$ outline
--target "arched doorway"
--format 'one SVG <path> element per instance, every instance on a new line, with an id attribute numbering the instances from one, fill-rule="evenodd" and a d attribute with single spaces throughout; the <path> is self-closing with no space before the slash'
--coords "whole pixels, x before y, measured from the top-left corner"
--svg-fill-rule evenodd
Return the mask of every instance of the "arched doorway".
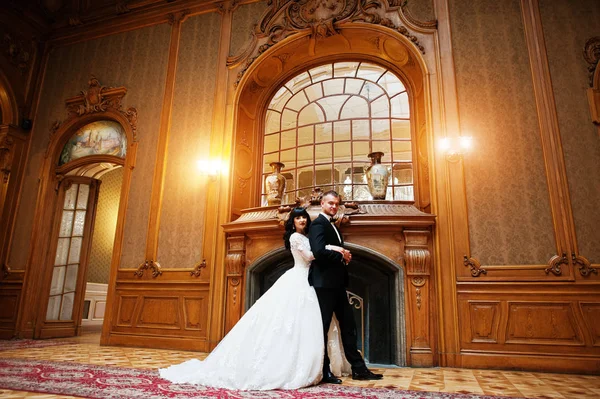
<path id="1" fill-rule="evenodd" d="M 404 271 L 395 263 L 380 254 L 358 245 L 348 244 L 347 247 L 353 252 L 353 260 L 349 267 L 349 283 L 347 287 L 348 297 L 353 307 L 356 324 L 359 330 L 357 346 L 362 352 L 366 360 L 371 363 L 381 364 L 406 365 L 406 341 L 405 318 Z M 272 286 L 279 277 L 293 266 L 293 259 L 289 251 L 278 249 L 259 257 L 246 271 L 246 308 L 250 307 L 254 302 Z"/>
<path id="2" fill-rule="evenodd" d="M 121 100 L 126 92 L 126 88 L 104 88 L 95 77 L 89 80 L 89 88 L 79 96 L 66 100 L 69 116 L 64 122 L 55 124 L 43 167 L 38 200 L 34 218 L 33 247 L 28 266 L 30 271 L 25 282 L 26 293 L 30 295 L 30 302 L 24 306 L 23 319 L 31 318 L 35 320 L 34 337 L 41 338 L 78 335 L 82 316 L 85 287 L 86 267 L 90 249 L 101 176 L 110 169 L 122 168 L 122 178 L 119 190 L 119 203 L 111 258 L 108 297 L 110 302 L 110 290 L 120 252 L 128 190 L 135 159 L 137 113 L 135 109 L 121 110 Z"/>

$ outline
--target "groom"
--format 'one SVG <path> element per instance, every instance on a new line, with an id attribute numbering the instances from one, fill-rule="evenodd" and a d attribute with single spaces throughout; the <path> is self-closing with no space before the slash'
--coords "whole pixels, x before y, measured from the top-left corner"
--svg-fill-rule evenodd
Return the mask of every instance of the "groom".
<path id="1" fill-rule="evenodd" d="M 344 353 L 352 368 L 352 378 L 356 380 L 375 380 L 382 379 L 382 374 L 376 374 L 368 370 L 362 357 L 357 348 L 357 331 L 351 307 L 348 301 L 345 287 L 348 283 L 348 275 L 347 264 L 353 259 L 350 251 L 346 250 L 342 253 L 326 249 L 326 245 L 344 246 L 341 234 L 332 222 L 332 218 L 337 214 L 340 201 L 338 193 L 334 191 L 328 191 L 323 196 L 321 202 L 321 213 L 311 224 L 309 235 L 311 249 L 315 258 L 309 273 L 309 282 L 314 288 L 317 295 L 323 321 L 325 350 L 323 368 L 323 377 L 322 382 L 327 383 L 341 384 L 342 381 L 331 372 L 329 358 L 327 352 L 327 336 L 334 312 L 339 323 Z"/>

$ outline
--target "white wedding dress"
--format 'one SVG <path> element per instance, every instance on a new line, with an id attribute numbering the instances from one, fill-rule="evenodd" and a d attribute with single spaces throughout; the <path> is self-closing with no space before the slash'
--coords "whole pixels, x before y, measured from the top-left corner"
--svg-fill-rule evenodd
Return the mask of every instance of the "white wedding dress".
<path id="1" fill-rule="evenodd" d="M 294 259 L 294 267 L 283 274 L 276 282 L 245 314 L 204 361 L 194 359 L 158 371 L 161 377 L 176 383 L 190 383 L 221 388 L 246 390 L 295 389 L 316 384 L 321 380 L 324 349 L 323 336 L 323 328 L 318 300 L 314 290 L 308 283 L 308 274 L 310 263 L 314 258 L 311 251 L 308 238 L 295 232 L 290 238 L 291 251 Z M 332 354 L 332 365 L 343 365 L 337 331 L 333 325 L 330 334 L 328 346 L 338 353 Z"/>

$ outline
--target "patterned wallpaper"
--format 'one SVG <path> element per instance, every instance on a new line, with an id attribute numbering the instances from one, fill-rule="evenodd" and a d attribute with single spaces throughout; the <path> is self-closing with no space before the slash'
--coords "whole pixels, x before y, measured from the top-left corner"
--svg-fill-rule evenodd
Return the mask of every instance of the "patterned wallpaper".
<path id="1" fill-rule="evenodd" d="M 113 247 L 119 204 L 121 187 L 123 172 L 123 168 L 118 168 L 105 174 L 100 178 L 101 182 L 96 211 L 93 236 L 91 249 L 88 261 L 87 276 L 87 282 L 108 284 Z"/>
<path id="2" fill-rule="evenodd" d="M 407 7 L 413 16 L 419 20 L 424 22 L 429 21 L 435 19 L 435 14 L 434 9 L 433 0 L 408 0 Z"/>
<path id="3" fill-rule="evenodd" d="M 600 205 L 600 139 L 597 128 L 592 124 L 586 93 L 588 82 L 587 64 L 582 55 L 585 42 L 593 36 L 600 36 L 600 0 L 578 0 L 576 8 L 566 1 L 540 0 L 540 9 L 552 79 L 569 185 L 574 219 L 580 253 L 594 263 L 600 263 Z"/>
<path id="4" fill-rule="evenodd" d="M 128 91 L 123 100 L 123 107 L 135 106 L 138 111 L 138 140 L 137 163 L 133 173 L 125 226 L 125 235 L 121 265 L 125 267 L 136 267 L 144 258 L 145 244 L 153 170 L 166 72 L 170 34 L 170 25 L 164 24 L 57 48 L 50 55 L 42 88 L 40 101 L 32 132 L 33 140 L 25 173 L 23 190 L 17 214 L 17 223 L 9 260 L 11 268 L 24 269 L 27 259 L 38 186 L 38 175 L 48 143 L 49 128 L 55 120 L 64 120 L 67 114 L 64 101 L 86 88 L 89 77 L 93 73 L 106 86 L 126 86 Z"/>
<path id="5" fill-rule="evenodd" d="M 209 158 L 210 140 L 215 92 L 215 86 L 221 16 L 215 12 L 189 18 L 182 26 L 181 45 L 176 74 L 176 80 L 171 129 L 169 138 L 164 190 L 160 224 L 157 261 L 165 268 L 191 267 L 201 259 L 206 203 L 206 186 L 209 182 L 198 174 L 196 168 L 196 160 Z"/>
<path id="6" fill-rule="evenodd" d="M 474 137 L 474 149 L 465 159 L 465 175 L 468 205 L 471 254 L 484 265 L 497 264 L 544 264 L 554 255 L 555 246 L 551 216 L 530 67 L 522 22 L 519 0 L 490 1 L 486 0 L 450 0 L 450 7 L 461 131 Z"/>
<path id="7" fill-rule="evenodd" d="M 234 56 L 244 50 L 251 37 L 251 33 L 255 24 L 259 23 L 262 16 L 267 8 L 267 1 L 259 1 L 259 2 L 242 5 L 240 6 L 234 11 L 232 25 L 232 32 L 230 48 L 230 55 Z"/>

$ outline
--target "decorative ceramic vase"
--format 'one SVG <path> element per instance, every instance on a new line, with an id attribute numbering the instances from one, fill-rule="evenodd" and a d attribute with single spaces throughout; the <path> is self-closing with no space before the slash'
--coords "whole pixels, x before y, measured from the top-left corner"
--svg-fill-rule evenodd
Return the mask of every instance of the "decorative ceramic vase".
<path id="1" fill-rule="evenodd" d="M 285 192 L 286 180 L 284 176 L 280 173 L 281 169 L 285 167 L 284 163 L 278 162 L 273 162 L 269 164 L 272 168 L 272 173 L 265 178 L 265 185 L 267 197 L 267 201 L 268 205 L 280 205 L 282 201 L 283 193 Z"/>
<path id="2" fill-rule="evenodd" d="M 388 181 L 390 174 L 389 168 L 381 164 L 381 159 L 384 154 L 383 152 L 373 152 L 367 155 L 371 160 L 371 164 L 365 171 L 369 190 L 374 200 L 384 200 L 386 196 L 387 192 Z"/>

